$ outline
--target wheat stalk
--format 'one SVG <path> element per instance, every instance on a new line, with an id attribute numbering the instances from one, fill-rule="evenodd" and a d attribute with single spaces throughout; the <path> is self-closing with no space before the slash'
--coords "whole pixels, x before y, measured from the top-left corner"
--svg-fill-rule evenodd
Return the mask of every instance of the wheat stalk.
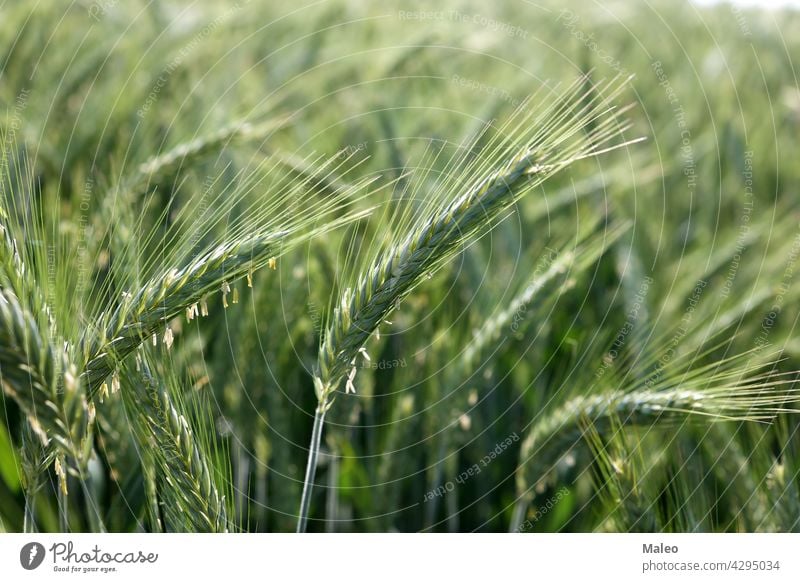
<path id="1" fill-rule="evenodd" d="M 178 145 L 166 152 L 151 158 L 139 166 L 136 173 L 129 181 L 128 188 L 132 190 L 141 189 L 152 183 L 162 182 L 165 177 L 171 177 L 179 170 L 181 166 L 203 157 L 232 143 L 263 139 L 287 124 L 288 118 L 280 118 L 255 124 L 243 121 L 237 121 L 209 134 Z"/>
<path id="2" fill-rule="evenodd" d="M 684 420 L 692 415 L 706 416 L 715 421 L 766 421 L 787 410 L 781 406 L 799 399 L 792 391 L 764 393 L 765 383 L 737 386 L 735 392 L 728 387 L 712 390 L 673 389 L 664 391 L 656 391 L 645 389 L 628 393 L 619 391 L 575 397 L 549 414 L 540 422 L 536 423 L 523 443 L 521 450 L 521 458 L 528 459 L 537 454 L 539 464 L 549 462 L 542 457 L 550 460 L 572 447 L 581 439 L 583 432 L 581 425 L 586 420 L 595 425 L 600 433 L 612 426 L 613 419 L 620 419 L 623 426 L 640 426 L 663 425 Z M 777 381 L 767 385 L 778 385 Z"/>
<path id="3" fill-rule="evenodd" d="M 25 414 L 32 429 L 44 446 L 52 441 L 65 454 L 80 460 L 87 433 L 88 406 L 74 366 L 70 365 L 65 353 L 55 348 L 38 327 L 32 315 L 21 307 L 15 295 L 6 289 L 0 289 L 0 379 L 4 393 L 13 399 Z"/>
<path id="4" fill-rule="evenodd" d="M 522 326 L 514 319 L 527 312 L 532 304 L 539 305 L 552 294 L 562 289 L 568 280 L 576 276 L 595 263 L 606 251 L 627 230 L 627 225 L 613 225 L 604 232 L 584 239 L 573 249 L 562 249 L 542 272 L 535 272 L 532 276 L 502 310 L 490 317 L 478 328 L 473 331 L 471 340 L 461 356 L 462 374 L 472 372 L 482 354 L 501 337 L 504 331 L 518 333 Z M 531 318 L 523 318 L 523 324 Z"/>
<path id="5" fill-rule="evenodd" d="M 156 272 L 143 283 L 139 283 L 140 246 L 147 247 L 158 234 L 158 229 L 123 242 L 116 250 L 137 267 L 124 273 L 117 282 L 123 290 L 119 299 L 91 318 L 92 325 L 82 333 L 80 349 L 84 364 L 82 374 L 90 396 L 94 396 L 118 363 L 154 334 L 163 332 L 168 346 L 172 339 L 166 322 L 186 310 L 188 318 L 200 313 L 208 295 L 220 291 L 225 296 L 236 281 L 248 276 L 248 283 L 253 272 L 268 265 L 274 268 L 278 258 L 299 244 L 367 216 L 372 209 L 352 210 L 373 178 L 365 178 L 327 197 L 313 198 L 305 195 L 304 188 L 332 175 L 344 161 L 330 158 L 318 163 L 315 175 L 304 175 L 302 180 L 282 180 L 272 184 L 265 199 L 254 201 L 247 198 L 270 177 L 271 170 L 262 176 L 260 167 L 231 183 L 212 201 L 210 210 L 196 217 L 194 204 L 187 204 L 174 218 L 175 222 L 189 221 L 195 232 L 211 231 L 231 220 L 229 214 L 235 211 L 238 218 L 226 227 L 226 241 L 200 252 L 195 249 L 197 240 L 176 226 L 158 245 L 167 250 L 164 256 L 149 256 L 140 270 Z M 234 135 L 260 135 L 266 130 L 238 124 L 215 137 L 190 144 L 152 160 L 141 169 L 142 174 L 162 174 L 190 155 L 198 154 Z M 168 266 L 153 267 L 158 257 Z M 334 212 L 337 217 L 326 221 Z"/>
<path id="6" fill-rule="evenodd" d="M 12 192 L 14 187 L 8 162 L 10 155 L 5 133 L 0 130 L 0 158 L 2 162 L 2 174 L 0 174 L 0 239 L 0 285 L 11 289 L 20 301 L 22 306 L 36 316 L 36 321 L 41 325 L 45 325 L 54 330 L 55 323 L 50 306 L 46 302 L 32 272 L 28 267 L 10 228 L 10 219 L 8 208 L 18 210 L 13 204 Z M 15 156 L 16 171 L 29 185 L 32 181 L 32 170 L 27 161 L 21 162 Z"/>
<path id="7" fill-rule="evenodd" d="M 94 430 L 94 405 L 87 403 L 84 390 L 79 380 L 75 366 L 70 363 L 65 351 L 56 349 L 46 336 L 41 333 L 32 315 L 21 307 L 16 297 L 6 289 L 0 289 L 0 382 L 4 394 L 13 399 L 24 413 L 31 431 L 39 441 L 44 450 L 44 467 L 55 461 L 55 470 L 59 485 L 59 506 L 63 518 L 67 508 L 67 474 L 71 473 L 77 476 L 86 501 L 92 511 L 96 511 L 97 503 L 87 485 L 85 477 L 87 463 L 92 450 Z M 33 469 L 27 468 L 26 477 L 34 491 L 37 485 L 34 481 Z M 97 531 L 104 531 L 104 526 L 98 515 L 94 517 Z M 31 524 L 34 516 L 30 512 L 25 518 Z M 62 519 L 62 530 L 67 531 L 66 521 Z M 74 468 L 70 464 L 70 460 L 74 460 Z"/>
<path id="8" fill-rule="evenodd" d="M 599 527 L 601 531 L 632 532 L 643 533 L 657 531 L 665 527 L 658 523 L 658 515 L 649 499 L 645 495 L 644 488 L 638 468 L 638 454 L 627 445 L 621 425 L 617 423 L 606 434 L 606 439 L 588 420 L 584 425 L 584 437 L 592 454 L 596 478 L 602 482 L 598 496 L 606 500 L 606 504 L 612 508 Z M 647 458 L 648 472 L 659 463 L 659 458 Z"/>
<path id="9" fill-rule="evenodd" d="M 271 176 L 275 167 L 283 165 L 294 177 L 290 179 L 277 179 L 271 184 L 270 201 L 249 207 L 254 215 L 252 233 L 274 230 L 275 214 L 285 222 L 298 223 L 296 218 L 288 216 L 286 208 L 290 206 L 304 207 L 305 214 L 297 213 L 308 219 L 315 210 L 320 217 L 332 210 L 341 209 L 353 201 L 348 199 L 371 180 L 363 180 L 359 185 L 337 181 L 335 173 L 345 162 L 335 158 L 321 159 L 318 155 L 303 161 L 278 151 L 272 151 L 265 164 L 256 164 L 254 169 L 242 170 L 232 179 L 226 175 L 227 165 L 217 176 L 209 175 L 203 185 L 202 200 L 190 200 L 178 214 L 190 219 L 196 233 L 212 226 L 228 213 L 238 211 L 237 206 L 244 202 L 244 197 Z M 129 175 L 123 178 L 111 193 L 103 197 L 103 219 L 105 224 L 113 224 L 111 249 L 137 268 L 142 258 L 137 255 L 142 240 L 149 240 L 154 234 L 137 232 L 135 225 L 119 225 L 117 209 L 137 205 L 136 196 L 162 184 L 169 184 L 185 168 L 191 168 L 195 162 L 231 144 L 266 139 L 289 122 L 290 117 L 282 117 L 257 123 L 239 120 L 211 133 L 180 144 L 161 154 L 150 158 Z M 298 192 L 300 188 L 321 189 L 329 198 L 317 201 L 315 206 Z M 211 208 L 210 216 L 186 216 L 198 207 Z M 225 177 L 221 194 L 215 194 L 211 190 Z M 259 177 L 263 166 L 269 166 L 269 170 Z"/>
<path id="10" fill-rule="evenodd" d="M 8 155 L 6 138 L 2 136 L 3 173 L 0 177 L 0 188 L 3 198 L 0 202 L 0 327 L 0 382 L 4 394 L 15 401 L 27 420 L 28 431 L 40 442 L 27 445 L 38 450 L 38 460 L 34 462 L 32 457 L 25 456 L 23 471 L 26 495 L 25 530 L 35 529 L 34 503 L 42 472 L 55 460 L 56 475 L 59 482 L 58 494 L 60 523 L 64 532 L 67 528 L 67 492 L 68 472 L 78 475 L 88 508 L 96 512 L 97 502 L 87 487 L 84 477 L 92 450 L 94 430 L 94 406 L 85 399 L 85 391 L 77 377 L 77 368 L 70 362 L 66 342 L 62 350 L 57 348 L 52 339 L 56 332 L 56 320 L 32 272 L 28 269 L 18 246 L 8 227 L 6 205 L 10 202 L 14 210 L 18 211 L 13 198 L 5 195 L 14 189 L 7 164 Z M 31 177 L 29 164 L 17 164 L 16 171 L 30 184 Z M 95 531 L 104 531 L 104 524 L 95 512 L 91 517 Z M 37 231 L 38 225 L 25 223 L 28 233 Z"/>
<path id="11" fill-rule="evenodd" d="M 291 117 L 280 117 L 259 123 L 255 123 L 239 120 L 211 133 L 177 145 L 163 153 L 152 157 L 137 167 L 135 171 L 123 179 L 117 188 L 115 197 L 110 195 L 104 198 L 106 217 L 113 217 L 114 206 L 132 204 L 134 196 L 160 184 L 168 183 L 175 178 L 184 167 L 188 168 L 197 161 L 230 145 L 263 140 L 287 125 Z M 331 159 L 320 166 L 318 158 L 304 159 L 276 150 L 270 150 L 269 159 L 294 174 L 304 185 L 320 190 L 324 193 L 345 196 L 353 192 L 353 185 L 339 181 L 331 172 L 327 174 L 322 170 L 333 164 Z"/>
<path id="12" fill-rule="evenodd" d="M 15 295 L 22 300 L 32 313 L 41 314 L 43 318 L 39 320 L 43 323 L 49 323 L 52 327 L 54 323 L 49 305 L 45 302 L 39 289 L 36 285 L 32 275 L 25 265 L 16 242 L 7 228 L 2 222 L 6 215 L 0 205 L 0 234 L 3 239 L 0 243 L 0 284 L 14 291 Z"/>

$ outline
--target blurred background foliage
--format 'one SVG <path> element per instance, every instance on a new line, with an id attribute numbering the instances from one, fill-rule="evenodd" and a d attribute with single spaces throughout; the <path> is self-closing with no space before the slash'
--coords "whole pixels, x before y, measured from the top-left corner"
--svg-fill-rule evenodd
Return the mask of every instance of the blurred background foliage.
<path id="1" fill-rule="evenodd" d="M 800 92 L 795 65 L 800 54 L 800 14 L 677 2 L 452 2 L 434 6 L 421 2 L 195 2 L 98 0 L 93 2 L 4 2 L 0 10 L 0 123 L 17 159 L 29 164 L 35 187 L 25 194 L 47 209 L 54 231 L 91 258 L 88 287 L 98 289 L 115 265 L 128 270 L 120 245 L 182 212 L 201 213 L 192 192 L 218 193 L 264 159 L 275 159 L 286 176 L 308 176 L 317 157 L 341 156 L 348 172 L 309 184 L 310 197 L 367 176 L 402 185 L 410 173 L 432 183 L 464 141 L 501 122 L 531 93 L 543 100 L 584 73 L 593 81 L 634 74 L 624 99 L 635 104 L 626 138 L 646 136 L 647 141 L 573 166 L 521 202 L 510 216 L 404 301 L 356 376 L 357 394 L 339 394 L 326 428 L 310 524 L 311 531 L 678 531 L 799 530 L 800 512 L 797 417 L 781 413 L 774 422 L 719 422 L 689 414 L 636 422 L 610 413 L 601 420 L 575 411 L 573 399 L 618 389 L 648 375 L 667 349 L 675 353 L 668 372 L 680 384 L 683 360 L 700 367 L 745 352 L 755 365 L 780 357 L 778 371 L 800 370 L 800 345 L 796 337 Z M 215 297 L 207 319 L 174 321 L 175 345 L 152 365 L 203 442 L 215 481 L 236 527 L 252 531 L 290 531 L 295 525 L 315 401 L 310 372 L 350 231 L 345 229 L 315 239 L 278 260 L 275 270 L 255 274 L 253 289 L 240 284 L 241 301 L 225 310 Z M 101 519 L 109 531 L 154 530 L 146 477 L 153 464 L 138 445 L 120 396 L 99 404 L 91 477 Z M 20 410 L 7 398 L 0 430 L 0 526 L 11 532 L 25 528 L 27 449 Z M 51 470 L 37 490 L 33 521 L 42 531 L 59 530 L 55 475 Z M 498 318 L 559 259 L 565 265 L 530 303 L 525 303 L 472 352 L 477 332 Z M 96 527 L 77 491 L 69 496 L 68 525 L 75 532 Z M 36 268 L 42 274 L 75 270 L 78 253 L 65 253 Z M 64 311 L 83 296 L 52 287 L 51 298 Z M 144 164 L 167 151 L 174 157 L 162 173 Z M 384 188 L 371 203 L 386 204 L 393 190 Z M 380 211 L 363 228 L 381 229 Z M 562 426 L 559 413 L 576 417 Z"/>

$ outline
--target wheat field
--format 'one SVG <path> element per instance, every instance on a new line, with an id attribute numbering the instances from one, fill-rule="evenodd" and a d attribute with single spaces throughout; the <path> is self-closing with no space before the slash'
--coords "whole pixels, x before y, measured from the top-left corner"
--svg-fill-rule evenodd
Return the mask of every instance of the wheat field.
<path id="1" fill-rule="evenodd" d="M 86 0 L 0 3 L 0 376 L 4 417 L 0 425 L 0 532 L 800 532 L 799 343 L 796 330 L 799 293 L 800 88 L 795 63 L 800 56 L 800 12 L 672 2 L 448 2 L 434 8 L 421 2 L 364 3 L 329 0 L 312 3 Z"/>

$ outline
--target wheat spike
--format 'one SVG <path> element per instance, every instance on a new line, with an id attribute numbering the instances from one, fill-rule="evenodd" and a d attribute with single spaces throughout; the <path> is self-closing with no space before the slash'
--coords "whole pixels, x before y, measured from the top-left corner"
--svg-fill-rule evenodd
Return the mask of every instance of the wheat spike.
<path id="1" fill-rule="evenodd" d="M 137 374 L 132 371 L 125 375 L 126 385 L 122 393 L 128 416 L 134 421 L 133 433 L 142 449 L 149 451 L 149 456 L 154 462 L 155 479 L 158 491 L 164 500 L 163 507 L 166 527 L 170 531 L 191 531 L 224 532 L 230 530 L 224 496 L 217 490 L 208 461 L 187 420 L 175 405 L 168 391 L 161 381 L 153 375 L 144 358 L 140 364 L 141 371 Z"/>
<path id="2" fill-rule="evenodd" d="M 80 460 L 88 425 L 88 405 L 74 367 L 70 365 L 65 353 L 55 348 L 50 342 L 47 335 L 41 333 L 32 315 L 21 307 L 17 298 L 8 290 L 0 288 L 0 379 L 4 393 L 13 399 L 24 412 L 33 431 L 45 446 L 53 442 L 64 454 Z"/>
<path id="3" fill-rule="evenodd" d="M 462 244 L 490 228 L 501 214 L 522 196 L 574 161 L 600 153 L 604 145 L 622 130 L 608 104 L 622 89 L 618 87 L 588 106 L 577 93 L 568 92 L 561 102 L 542 113 L 521 109 L 521 119 L 513 119 L 515 125 L 533 124 L 535 132 L 526 127 L 522 137 L 516 136 L 516 151 L 497 168 L 484 173 L 482 177 L 463 185 L 466 190 L 453 200 L 451 192 L 437 193 L 426 218 L 412 224 L 409 232 L 380 250 L 369 267 L 361 271 L 350 288 L 346 289 L 333 311 L 319 350 L 315 385 L 321 402 L 326 402 L 350 369 L 350 362 L 380 324 L 417 285 L 456 253 Z M 588 136 L 580 130 L 599 115 L 606 116 Z"/>

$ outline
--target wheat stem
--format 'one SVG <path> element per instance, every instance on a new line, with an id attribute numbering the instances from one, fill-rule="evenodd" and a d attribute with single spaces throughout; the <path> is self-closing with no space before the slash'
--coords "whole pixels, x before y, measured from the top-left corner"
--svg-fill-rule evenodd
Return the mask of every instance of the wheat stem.
<path id="1" fill-rule="evenodd" d="M 326 410 L 324 406 L 318 406 L 315 413 L 306 471 L 302 493 L 297 529 L 297 533 L 305 533 L 307 526 L 308 514 L 310 506 L 310 501 L 317 467 L 324 421 Z"/>

